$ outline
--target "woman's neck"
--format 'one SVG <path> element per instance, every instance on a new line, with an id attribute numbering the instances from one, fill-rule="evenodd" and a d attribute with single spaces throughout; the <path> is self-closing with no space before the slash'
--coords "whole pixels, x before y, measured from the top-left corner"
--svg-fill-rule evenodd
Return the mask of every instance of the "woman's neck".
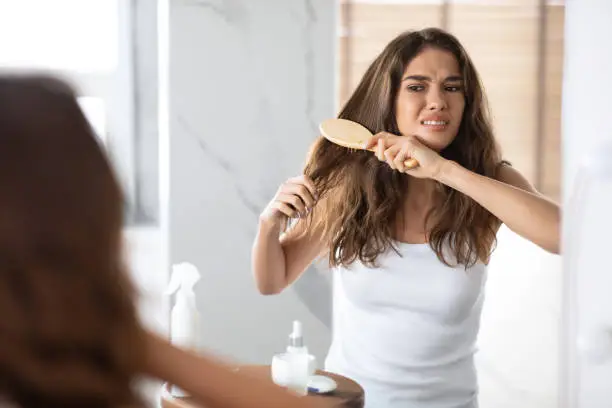
<path id="1" fill-rule="evenodd" d="M 435 204 L 437 196 L 436 182 L 431 180 L 411 178 L 408 187 L 408 193 L 402 211 L 400 218 L 398 220 L 396 234 L 397 239 L 403 242 L 415 243 L 428 242 L 428 232 L 430 229 L 425 224 L 427 215 Z"/>
<path id="2" fill-rule="evenodd" d="M 423 179 L 411 178 L 408 187 L 408 192 L 404 208 L 404 213 L 410 217 L 414 217 L 420 215 L 426 215 L 435 204 L 437 196 L 437 182 L 429 179 Z"/>

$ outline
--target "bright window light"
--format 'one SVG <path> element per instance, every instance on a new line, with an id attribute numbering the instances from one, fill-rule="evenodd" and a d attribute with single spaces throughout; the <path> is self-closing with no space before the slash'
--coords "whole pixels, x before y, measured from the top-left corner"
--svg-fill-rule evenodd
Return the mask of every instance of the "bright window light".
<path id="1" fill-rule="evenodd" d="M 116 69 L 118 57 L 118 0 L 0 0 L 0 66 L 12 68 L 22 67 L 97 73 L 112 71 Z"/>

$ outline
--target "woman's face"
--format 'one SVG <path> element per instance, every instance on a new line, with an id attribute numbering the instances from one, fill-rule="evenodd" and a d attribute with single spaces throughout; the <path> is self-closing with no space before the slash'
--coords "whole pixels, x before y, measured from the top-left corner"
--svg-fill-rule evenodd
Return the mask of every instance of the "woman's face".
<path id="1" fill-rule="evenodd" d="M 434 48 L 426 48 L 406 66 L 396 98 L 395 113 L 396 121 L 401 135 L 415 135 L 426 145 L 432 149 L 440 151 L 447 147 L 456 137 L 461 121 L 465 105 L 463 88 L 464 84 L 457 60 L 450 52 Z"/>

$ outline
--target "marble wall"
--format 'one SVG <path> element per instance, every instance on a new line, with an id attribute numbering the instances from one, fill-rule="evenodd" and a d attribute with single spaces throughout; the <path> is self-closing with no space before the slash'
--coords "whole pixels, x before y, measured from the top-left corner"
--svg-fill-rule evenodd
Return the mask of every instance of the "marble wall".
<path id="1" fill-rule="evenodd" d="M 284 350 L 293 319 L 303 320 L 307 344 L 322 362 L 329 343 L 329 285 L 321 273 L 308 273 L 292 288 L 279 296 L 265 297 L 257 292 L 250 270 L 250 253 L 260 212 L 271 198 L 282 181 L 300 172 L 309 146 L 316 136 L 319 121 L 334 115 L 335 36 L 336 2 L 328 0 L 224 0 L 170 0 L 169 12 L 170 196 L 170 259 L 172 263 L 191 261 L 201 270 L 202 278 L 196 287 L 198 307 L 202 315 L 202 346 L 223 356 L 243 362 L 268 363 L 275 352 Z M 316 293 L 311 302 L 302 302 L 303 292 Z"/>

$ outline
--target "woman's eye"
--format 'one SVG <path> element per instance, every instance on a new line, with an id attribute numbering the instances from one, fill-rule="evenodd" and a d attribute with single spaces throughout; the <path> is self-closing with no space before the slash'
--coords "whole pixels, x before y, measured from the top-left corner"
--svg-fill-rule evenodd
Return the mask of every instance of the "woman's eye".
<path id="1" fill-rule="evenodd" d="M 407 88 L 409 91 L 416 92 L 422 91 L 425 87 L 421 85 L 411 85 L 407 86 Z"/>
<path id="2" fill-rule="evenodd" d="M 458 92 L 462 90 L 461 86 L 446 86 L 445 89 L 446 91 L 451 92 Z"/>

